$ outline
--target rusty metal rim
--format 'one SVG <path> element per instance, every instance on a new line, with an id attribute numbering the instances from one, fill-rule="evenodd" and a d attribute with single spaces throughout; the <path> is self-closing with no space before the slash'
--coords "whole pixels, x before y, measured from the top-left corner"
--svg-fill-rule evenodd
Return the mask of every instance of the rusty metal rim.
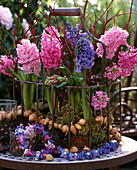
<path id="1" fill-rule="evenodd" d="M 97 83 L 96 85 L 88 86 L 70 86 L 64 85 L 63 87 L 75 89 L 90 89 L 98 86 L 99 87 L 103 87 L 107 86 L 107 83 L 101 84 Z M 47 85 L 49 84 L 42 83 L 38 81 L 34 82 L 29 81 L 25 81 L 21 80 L 23 81 L 17 79 L 16 77 L 15 80 L 17 82 L 23 83 L 24 85 L 24 83 L 28 84 L 32 84 L 40 86 L 47 86 L 56 87 L 59 85 L 57 84 L 53 84 Z M 111 82 L 112 85 L 117 84 L 121 83 L 120 82 L 120 80 L 118 80 L 114 82 Z"/>

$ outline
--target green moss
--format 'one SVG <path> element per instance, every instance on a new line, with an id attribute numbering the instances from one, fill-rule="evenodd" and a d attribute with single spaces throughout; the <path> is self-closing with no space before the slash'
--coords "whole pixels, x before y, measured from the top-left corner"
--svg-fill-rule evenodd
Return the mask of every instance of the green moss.
<path id="1" fill-rule="evenodd" d="M 103 130 L 103 126 L 100 123 L 96 122 L 94 117 L 92 117 L 91 120 L 91 147 L 94 148 L 99 147 L 105 143 L 106 141 L 107 143 L 107 135 L 106 130 L 107 129 Z M 80 126 L 82 127 L 81 130 L 77 130 L 77 135 L 73 135 L 70 131 L 71 145 L 72 146 L 76 146 L 80 149 L 81 149 L 85 146 L 88 146 L 89 144 L 89 121 L 88 121 L 84 124 L 86 125 Z M 61 145 L 64 149 L 64 147 L 68 147 L 68 135 L 65 136 L 65 132 L 64 134 L 61 130 L 57 129 L 55 129 L 55 136 L 54 134 L 55 145 Z M 55 121 L 59 124 L 66 125 L 64 124 L 68 125 L 68 105 L 64 105 L 61 110 L 58 114 Z M 83 112 L 79 112 L 76 116 L 74 113 L 72 107 L 70 107 L 70 122 L 73 122 L 73 126 L 77 121 L 78 123 L 79 119 L 83 118 Z M 113 121 L 113 117 L 111 113 L 110 114 L 110 123 L 114 122 Z M 104 117 L 106 114 L 107 113 L 103 113 Z"/>
<path id="2" fill-rule="evenodd" d="M 68 116 L 69 114 L 68 109 L 68 105 L 64 105 L 66 106 L 63 106 L 61 110 L 58 114 L 57 119 L 56 117 L 56 122 L 59 123 L 64 124 L 68 124 Z M 70 107 L 70 122 L 74 122 L 77 121 L 75 122 L 79 121 L 80 117 L 81 119 L 83 115 L 83 112 L 79 112 L 76 116 L 74 113 L 72 107 Z"/>

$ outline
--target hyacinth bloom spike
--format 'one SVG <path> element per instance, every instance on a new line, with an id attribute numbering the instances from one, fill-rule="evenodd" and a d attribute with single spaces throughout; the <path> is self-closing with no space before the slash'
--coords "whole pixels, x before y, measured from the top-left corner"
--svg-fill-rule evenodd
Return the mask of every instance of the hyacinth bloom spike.
<path id="1" fill-rule="evenodd" d="M 71 44 L 74 48 L 75 50 L 76 46 L 76 45 L 78 41 L 81 37 L 86 38 L 89 42 L 89 37 L 88 37 L 86 32 L 82 33 L 82 30 L 79 29 L 80 25 L 78 24 L 77 23 L 76 27 L 72 28 L 71 24 L 70 23 L 66 23 L 66 36 L 69 42 L 70 44 L 71 42 Z"/>
<path id="2" fill-rule="evenodd" d="M 82 71 L 81 68 L 88 69 L 90 69 L 94 64 L 93 59 L 94 61 L 94 56 L 95 54 L 93 46 L 86 38 L 82 37 L 78 40 L 78 41 L 76 45 L 75 53 L 76 55 L 75 62 L 76 60 L 76 65 L 77 67 L 76 72 L 80 72 Z"/>
<path id="3" fill-rule="evenodd" d="M 106 58 L 108 59 L 112 59 L 112 57 L 114 57 L 116 50 L 117 52 L 118 47 L 122 45 L 129 46 L 126 39 L 127 39 L 127 38 L 129 34 L 126 30 L 124 30 L 121 28 L 117 26 L 115 26 L 111 28 L 107 31 L 105 31 L 105 34 L 101 36 L 100 41 L 102 41 L 106 46 L 106 51 L 107 55 Z M 102 45 L 99 43 L 97 43 L 98 48 L 96 50 L 97 55 L 98 53 L 98 57 L 101 57 L 102 58 L 104 51 Z"/>
<path id="4" fill-rule="evenodd" d="M 42 63 L 43 63 L 46 70 L 46 76 L 49 76 L 50 69 L 51 67 L 55 69 L 60 66 L 61 60 L 60 62 L 61 56 L 61 51 L 62 47 L 61 42 L 60 35 L 55 27 L 51 26 L 53 27 L 49 27 L 45 28 L 45 29 L 42 34 L 41 47 L 41 52 L 42 50 L 41 55 Z"/>
<path id="5" fill-rule="evenodd" d="M 99 152 L 97 150 L 94 150 L 92 151 L 93 157 L 99 157 Z"/>
<path id="6" fill-rule="evenodd" d="M 115 80 L 120 78 L 118 77 L 124 78 L 131 75 L 131 73 L 135 68 L 136 63 L 137 65 L 137 49 L 134 47 L 129 46 L 129 50 L 125 52 L 124 51 L 120 51 L 118 54 L 118 62 L 116 63 L 114 63 L 110 66 L 106 68 L 104 73 L 103 76 L 109 80 Z"/>
<path id="7" fill-rule="evenodd" d="M 92 96 L 92 100 L 91 105 L 94 106 L 95 111 L 96 110 L 100 110 L 101 112 L 103 107 L 104 109 L 107 105 L 108 100 L 109 102 L 109 98 L 108 98 L 106 93 L 102 91 L 96 91 L 96 94 Z"/>
<path id="8" fill-rule="evenodd" d="M 23 141 L 23 145 L 26 150 L 27 147 L 27 140 L 26 142 L 24 137 Z"/>
<path id="9" fill-rule="evenodd" d="M 21 42 L 21 44 L 17 44 L 17 56 L 19 59 L 19 63 L 21 64 L 21 68 L 25 74 L 32 74 L 32 73 L 36 75 L 38 75 L 40 73 L 40 69 L 39 64 L 40 64 L 39 55 L 39 51 L 35 43 L 31 43 L 30 40 L 24 39 L 22 39 Z"/>
<path id="10" fill-rule="evenodd" d="M 18 141 L 18 143 L 23 144 L 23 140 L 20 138 L 16 138 Z"/>

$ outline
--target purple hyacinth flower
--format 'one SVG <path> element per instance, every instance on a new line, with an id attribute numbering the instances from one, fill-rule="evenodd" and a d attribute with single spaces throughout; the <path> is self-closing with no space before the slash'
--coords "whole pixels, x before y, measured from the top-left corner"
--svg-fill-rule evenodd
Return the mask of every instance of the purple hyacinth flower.
<path id="1" fill-rule="evenodd" d="M 68 159 L 69 157 L 69 153 L 65 151 L 61 153 L 60 157 L 63 158 Z"/>
<path id="2" fill-rule="evenodd" d="M 92 151 L 93 157 L 99 157 L 99 152 L 97 150 L 94 150 Z"/>
<path id="3" fill-rule="evenodd" d="M 71 153 L 70 151 L 68 159 L 71 160 L 76 160 L 77 158 L 77 153 Z"/>
<path id="4" fill-rule="evenodd" d="M 102 153 L 105 154 L 109 154 L 110 153 L 110 149 L 104 148 L 102 148 Z"/>
<path id="5" fill-rule="evenodd" d="M 84 150 L 80 152 L 80 155 L 82 159 L 85 157 L 85 151 Z"/>
<path id="6" fill-rule="evenodd" d="M 118 146 L 117 142 L 110 142 L 111 150 L 114 151 L 116 150 Z"/>
<path id="7" fill-rule="evenodd" d="M 82 33 L 82 30 L 79 29 L 80 25 L 78 24 L 77 23 L 76 27 L 72 28 L 72 27 L 70 23 L 66 23 L 66 36 L 67 38 L 74 48 L 75 49 L 77 43 L 80 38 L 83 37 L 90 41 L 89 37 L 87 37 L 87 33 Z"/>
<path id="8" fill-rule="evenodd" d="M 66 29 L 69 33 L 72 29 L 72 26 L 68 21 L 66 24 Z"/>
<path id="9" fill-rule="evenodd" d="M 63 151 L 63 150 L 60 145 L 57 147 L 57 149 L 61 154 Z"/>
<path id="10" fill-rule="evenodd" d="M 82 158 L 80 153 L 77 153 L 77 160 L 82 160 L 83 158 L 83 156 Z"/>
<path id="11" fill-rule="evenodd" d="M 85 158 L 87 159 L 91 159 L 92 157 L 92 152 L 90 151 L 85 153 Z"/>
<path id="12" fill-rule="evenodd" d="M 108 149 L 112 148 L 111 147 L 109 143 L 105 143 L 103 146 L 103 148 Z"/>
<path id="13" fill-rule="evenodd" d="M 95 54 L 93 45 L 90 42 L 90 41 L 83 37 L 81 37 L 78 41 L 76 45 L 75 53 L 76 55 L 75 62 L 76 60 L 76 65 L 77 67 L 76 72 L 80 72 L 82 70 L 79 68 L 83 67 L 84 69 L 88 69 L 92 67 L 94 64 L 93 59 L 94 61 L 94 56 Z"/>
<path id="14" fill-rule="evenodd" d="M 102 153 L 102 146 L 101 148 L 97 148 L 97 150 L 100 156 Z"/>

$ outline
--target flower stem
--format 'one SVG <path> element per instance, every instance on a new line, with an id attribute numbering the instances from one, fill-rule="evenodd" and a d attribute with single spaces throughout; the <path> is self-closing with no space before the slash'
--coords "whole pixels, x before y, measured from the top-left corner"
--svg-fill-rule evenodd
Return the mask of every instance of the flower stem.
<path id="1" fill-rule="evenodd" d="M 35 86 L 34 84 L 30 84 L 24 83 L 23 86 L 23 97 L 25 109 L 30 110 L 31 110 L 32 105 L 34 96 Z M 29 76 L 29 81 L 36 81 L 37 77 L 37 76 L 32 74 L 30 75 Z M 24 74 L 24 81 L 27 81 L 27 74 Z"/>
<path id="2" fill-rule="evenodd" d="M 83 111 L 84 119 L 88 120 L 89 118 L 89 106 L 90 108 L 89 103 L 87 97 L 87 89 L 83 89 L 81 90 L 82 92 L 82 103 Z M 86 71 L 83 67 L 83 78 L 85 79 L 81 85 L 82 86 L 86 86 Z M 93 115 L 92 111 L 91 113 L 91 117 Z"/>

